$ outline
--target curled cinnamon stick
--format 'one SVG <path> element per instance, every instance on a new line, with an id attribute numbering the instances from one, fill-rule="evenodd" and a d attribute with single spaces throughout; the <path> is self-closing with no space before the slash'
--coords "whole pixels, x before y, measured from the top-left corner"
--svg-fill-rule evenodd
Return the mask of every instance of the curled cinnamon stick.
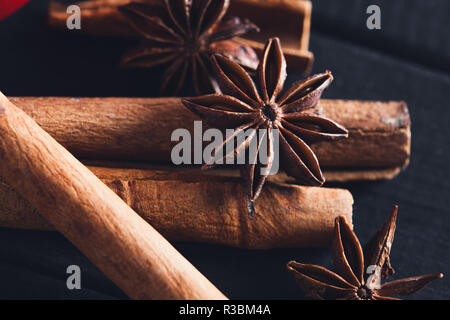
<path id="1" fill-rule="evenodd" d="M 15 189 L 37 209 L 44 218 L 63 234 L 130 297 L 138 299 L 225 299 L 224 295 L 216 288 L 161 236 L 158 232 L 133 211 L 128 205 L 21 110 L 13 105 L 0 92 L 0 177 Z"/>
<path id="2" fill-rule="evenodd" d="M 183 106 L 179 98 L 84 98 L 24 97 L 12 99 L 17 106 L 21 108 L 59 142 L 80 159 L 142 161 L 167 164 L 171 163 L 171 151 L 176 142 L 171 142 L 171 134 L 175 129 L 186 128 L 192 133 L 195 120 L 200 120 Z M 410 121 L 407 107 L 404 102 L 373 102 L 350 100 L 320 100 L 319 112 L 343 125 L 349 130 L 349 138 L 332 143 L 325 142 L 311 146 L 317 155 L 329 181 L 370 180 L 391 178 L 408 164 L 410 152 Z"/>
<path id="3" fill-rule="evenodd" d="M 255 205 L 256 215 L 253 219 L 248 219 L 247 196 L 238 177 L 220 176 L 215 172 L 200 174 L 197 170 L 139 169 L 127 169 L 100 167 L 89 167 L 89 169 L 125 201 L 129 205 L 164 236 L 170 240 L 204 242 L 222 244 L 238 247 L 254 249 L 265 249 L 279 247 L 306 247 L 327 246 L 332 238 L 334 221 L 337 216 L 342 215 L 351 223 L 353 198 L 349 191 L 341 189 L 313 188 L 269 182 Z M 33 208 L 33 207 L 5 183 L 0 183 L 0 226 L 47 230 L 54 229 Z"/>

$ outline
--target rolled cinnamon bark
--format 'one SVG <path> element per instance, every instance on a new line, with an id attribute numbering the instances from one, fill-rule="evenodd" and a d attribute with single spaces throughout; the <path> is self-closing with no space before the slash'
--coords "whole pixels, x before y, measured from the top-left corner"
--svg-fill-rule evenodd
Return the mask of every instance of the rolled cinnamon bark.
<path id="1" fill-rule="evenodd" d="M 289 70 L 293 70 L 304 73 L 309 73 L 311 69 L 314 59 L 313 53 L 309 51 L 309 43 L 312 6 L 310 0 L 232 0 L 230 6 L 228 16 L 237 16 L 243 18 L 248 18 L 260 28 L 260 32 L 247 34 L 237 40 L 252 47 L 261 55 L 264 50 L 267 39 L 278 37 L 282 44 L 284 54 L 286 58 Z M 274 21 L 283 21 L 283 23 L 274 23 Z"/>
<path id="2" fill-rule="evenodd" d="M 267 39 L 276 36 L 280 38 L 287 61 L 290 69 L 306 73 L 310 71 L 314 58 L 312 53 L 308 50 L 310 29 L 311 10 L 312 6 L 310 0 L 232 0 L 227 16 L 236 16 L 249 19 L 257 25 L 262 31 L 236 39 L 252 47 L 259 52 L 263 50 Z M 136 38 L 140 35 L 134 31 L 120 13 L 117 8 L 132 1 L 143 2 L 163 0 L 91 0 L 80 2 L 72 2 L 80 7 L 83 27 L 75 32 L 97 36 L 106 36 Z M 50 26 L 66 30 L 66 21 L 68 17 L 67 10 L 67 5 L 51 0 L 48 12 L 48 22 Z M 271 23 L 282 19 L 283 23 Z"/>
<path id="3" fill-rule="evenodd" d="M 132 210 L 128 205 L 21 110 L 13 105 L 0 92 L 0 177 L 15 189 L 37 209 L 39 213 L 76 246 L 131 298 L 140 299 L 225 299 L 224 295 L 216 288 L 160 235 L 157 231 Z"/>
<path id="4" fill-rule="evenodd" d="M 267 183 L 255 205 L 256 216 L 250 220 L 248 214 L 246 190 L 242 186 L 239 177 L 221 176 L 213 172 L 201 174 L 197 170 L 139 169 L 128 169 L 97 167 L 88 168 L 125 201 L 132 208 L 169 240 L 215 243 L 250 249 L 264 249 L 280 247 L 313 247 L 329 245 L 333 235 L 334 221 L 337 216 L 342 215 L 351 223 L 353 198 L 350 192 L 346 190 L 288 185 L 276 183 Z M 0 226 L 45 230 L 53 229 L 12 187 L 0 182 Z"/>
<path id="5" fill-rule="evenodd" d="M 23 97 L 11 99 L 51 135 L 77 157 L 82 159 L 132 161 L 142 161 L 166 164 L 171 163 L 171 151 L 176 142 L 171 142 L 171 134 L 177 128 L 187 128 L 192 134 L 195 120 L 200 120 L 183 106 L 179 98 L 88 98 Z M 334 142 L 324 142 L 312 146 L 329 181 L 371 180 L 392 178 L 409 163 L 410 151 L 410 121 L 407 105 L 403 102 L 373 102 L 350 100 L 321 100 L 318 110 L 324 115 L 344 125 L 349 131 L 349 138 Z"/>

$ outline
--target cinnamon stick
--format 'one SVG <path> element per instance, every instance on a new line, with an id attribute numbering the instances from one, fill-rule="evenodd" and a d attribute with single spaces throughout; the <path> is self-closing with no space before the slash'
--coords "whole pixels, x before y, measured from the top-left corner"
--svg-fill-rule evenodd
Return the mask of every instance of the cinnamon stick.
<path id="1" fill-rule="evenodd" d="M 76 156 L 82 159 L 103 160 L 142 161 L 167 164 L 171 163 L 171 151 L 176 142 L 171 142 L 171 134 L 175 129 L 186 128 L 192 132 L 194 121 L 199 119 L 183 106 L 179 98 L 88 98 L 23 97 L 11 99 L 50 134 Z M 405 103 L 394 101 L 388 102 L 345 100 L 321 100 L 318 110 L 326 116 L 344 125 L 349 131 L 349 138 L 341 141 L 320 143 L 312 146 L 317 155 L 329 181 L 371 180 L 392 178 L 409 163 L 411 137 L 409 113 Z"/>
<path id="2" fill-rule="evenodd" d="M 258 25 L 261 31 L 255 34 L 236 39 L 251 46 L 259 53 L 263 50 L 267 39 L 276 36 L 280 38 L 289 68 L 301 72 L 308 73 L 311 68 L 314 58 L 312 53 L 308 50 L 309 42 L 311 11 L 312 6 L 310 0 L 232 0 L 227 16 L 236 16 L 249 19 Z M 162 0 L 91 0 L 82 2 L 73 2 L 81 8 L 81 20 L 83 25 L 81 29 L 76 31 L 85 34 L 97 36 L 107 36 L 131 38 L 139 37 L 137 33 L 130 27 L 117 8 L 132 1 L 142 2 Z M 66 21 L 68 17 L 67 10 L 67 4 L 51 1 L 48 12 L 48 22 L 51 27 L 67 30 Z M 273 21 L 283 21 L 283 23 L 273 23 Z"/>
<path id="3" fill-rule="evenodd" d="M 287 61 L 287 65 L 290 70 L 306 73 L 310 72 L 314 59 L 313 53 L 309 51 L 309 44 L 311 17 L 312 6 L 310 0 L 268 0 L 264 1 L 256 0 L 232 0 L 230 6 L 228 16 L 236 16 L 249 19 L 257 25 L 262 30 L 258 33 L 252 33 L 244 36 L 237 40 L 254 48 L 261 57 L 267 39 L 278 37 L 282 43 L 283 51 Z"/>
<path id="4" fill-rule="evenodd" d="M 77 247 L 131 298 L 140 299 L 225 299 L 224 295 L 217 289 L 178 252 L 152 227 L 131 209 L 128 205 L 21 110 L 13 105 L 0 92 L 0 177 L 15 189 L 48 221 Z"/>
<path id="5" fill-rule="evenodd" d="M 312 188 L 276 183 L 268 183 L 255 205 L 256 216 L 250 220 L 248 213 L 246 192 L 238 177 L 220 176 L 214 171 L 202 174 L 198 170 L 186 169 L 181 170 L 155 169 L 132 169 L 97 167 L 88 168 L 125 201 L 132 208 L 169 240 L 203 242 L 213 243 L 252 249 L 266 249 L 280 247 L 307 247 L 328 246 L 333 236 L 334 219 L 341 214 L 351 224 L 353 197 L 346 189 Z M 45 230 L 53 230 L 52 226 L 35 211 L 32 206 L 7 184 L 0 182 L 0 226 Z"/>

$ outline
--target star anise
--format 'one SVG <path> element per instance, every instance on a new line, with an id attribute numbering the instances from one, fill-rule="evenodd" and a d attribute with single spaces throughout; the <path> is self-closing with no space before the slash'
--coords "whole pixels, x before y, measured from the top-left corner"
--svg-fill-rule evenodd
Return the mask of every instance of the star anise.
<path id="1" fill-rule="evenodd" d="M 354 233 L 343 217 L 336 218 L 335 225 L 335 234 L 333 243 L 334 261 L 336 273 L 317 265 L 303 264 L 293 261 L 287 264 L 288 270 L 292 272 L 298 283 L 311 298 L 328 299 L 365 300 L 398 300 L 391 295 L 410 295 L 422 289 L 433 280 L 444 277 L 441 273 L 417 276 L 380 284 L 382 280 L 393 274 L 394 271 L 390 264 L 390 253 L 395 231 L 397 214 L 397 205 L 381 229 L 377 231 L 365 246 L 364 255 L 359 241 Z"/>
<path id="2" fill-rule="evenodd" d="M 264 166 L 265 170 L 261 170 L 263 164 L 259 161 L 253 161 L 241 167 L 241 173 L 247 183 L 250 205 L 257 199 L 273 164 L 275 151 L 279 147 L 280 155 L 280 168 L 285 170 L 288 175 L 296 178 L 298 182 L 307 185 L 322 185 L 325 181 L 316 156 L 307 144 L 328 140 L 333 140 L 348 137 L 347 129 L 329 119 L 312 113 L 305 113 L 306 109 L 316 108 L 322 93 L 332 81 L 333 77 L 329 71 L 312 76 L 296 83 L 281 95 L 286 77 L 286 63 L 278 37 L 267 41 L 264 54 L 257 71 L 258 85 L 255 84 L 250 76 L 240 65 L 218 53 L 212 57 L 213 65 L 222 94 L 216 94 L 183 99 L 184 105 L 203 119 L 211 126 L 219 129 L 234 128 L 234 135 L 225 140 L 219 150 L 225 150 L 227 143 L 245 130 L 252 129 L 265 130 L 265 137 L 257 138 L 256 134 L 251 134 L 239 144 L 239 139 L 233 153 L 237 154 L 248 149 L 252 143 L 256 143 L 258 154 L 265 138 L 268 162 Z M 279 138 L 279 146 L 274 144 L 274 134 L 276 130 Z M 224 159 L 230 155 L 216 150 L 216 154 L 225 154 Z M 208 168 L 214 166 L 208 164 L 203 167 Z"/>
<path id="3" fill-rule="evenodd" d="M 122 63 L 129 66 L 150 67 L 162 64 L 168 65 L 164 75 L 161 90 L 161 94 L 176 94 L 182 89 L 188 74 L 192 73 L 194 88 L 198 94 L 216 92 L 217 84 L 211 74 L 211 67 L 210 56 L 214 53 L 220 53 L 250 69 L 256 69 L 258 62 L 257 54 L 249 46 L 241 45 L 231 38 L 253 31 L 258 31 L 257 27 L 249 21 L 234 17 L 225 21 L 221 21 L 229 6 L 229 0 L 161 0 L 142 3 L 132 2 L 121 7 L 120 10 L 145 40 L 140 46 L 126 53 L 122 59 Z"/>

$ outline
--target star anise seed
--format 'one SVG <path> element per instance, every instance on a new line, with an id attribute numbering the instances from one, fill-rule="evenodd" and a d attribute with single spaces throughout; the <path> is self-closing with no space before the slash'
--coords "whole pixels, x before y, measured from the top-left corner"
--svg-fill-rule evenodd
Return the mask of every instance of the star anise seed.
<path id="1" fill-rule="evenodd" d="M 315 75 L 296 83 L 281 95 L 286 77 L 286 63 L 278 37 L 267 41 L 263 57 L 258 67 L 257 75 L 258 85 L 255 84 L 249 74 L 238 64 L 222 55 L 216 54 L 212 58 L 217 80 L 222 93 L 192 98 L 186 98 L 182 100 L 185 106 L 206 121 L 210 126 L 221 129 L 234 128 L 234 134 L 222 144 L 219 151 L 225 150 L 228 141 L 248 129 L 265 129 L 265 135 L 256 141 L 258 154 L 265 138 L 267 142 L 267 162 L 264 173 L 269 172 L 274 160 L 274 129 L 279 131 L 280 167 L 302 184 L 321 186 L 325 180 L 320 168 L 318 160 L 308 144 L 329 140 L 335 140 L 348 137 L 348 132 L 344 127 L 325 117 L 303 112 L 317 106 L 322 93 L 332 81 L 333 77 L 329 71 Z M 242 166 L 242 175 L 247 184 L 250 206 L 257 199 L 268 175 L 262 174 L 260 161 L 249 161 L 247 165 Z M 251 134 L 233 150 L 234 154 L 246 151 L 251 143 L 255 142 L 256 134 Z M 224 159 L 230 155 L 223 152 L 215 154 L 224 154 Z M 215 166 L 206 164 L 207 168 Z"/>
<path id="2" fill-rule="evenodd" d="M 137 30 L 144 40 L 140 46 L 126 53 L 121 60 L 125 66 L 150 67 L 166 63 L 168 66 L 164 74 L 161 89 L 163 95 L 179 93 L 186 81 L 188 73 L 192 74 L 194 86 L 197 94 L 217 92 L 218 88 L 215 80 L 211 72 L 210 56 L 215 53 L 220 53 L 250 69 L 256 69 L 258 62 L 257 56 L 253 49 L 248 46 L 242 45 L 231 39 L 251 31 L 258 31 L 257 27 L 249 21 L 233 17 L 225 21 L 221 21 L 229 6 L 229 0 L 161 0 L 142 3 L 132 2 L 119 8 L 131 25 Z"/>
<path id="3" fill-rule="evenodd" d="M 312 298 L 325 299 L 366 300 L 398 300 L 391 295 L 410 295 L 422 289 L 434 280 L 443 277 L 443 273 L 430 274 L 407 278 L 381 284 L 381 281 L 395 272 L 390 265 L 389 257 L 394 235 L 398 208 L 396 206 L 381 229 L 376 232 L 366 245 L 364 255 L 359 241 L 354 233 L 343 217 L 336 218 L 335 225 L 335 234 L 333 244 L 334 262 L 336 273 L 320 266 L 300 263 L 292 261 L 287 264 L 288 270 L 293 274 L 301 288 Z"/>

